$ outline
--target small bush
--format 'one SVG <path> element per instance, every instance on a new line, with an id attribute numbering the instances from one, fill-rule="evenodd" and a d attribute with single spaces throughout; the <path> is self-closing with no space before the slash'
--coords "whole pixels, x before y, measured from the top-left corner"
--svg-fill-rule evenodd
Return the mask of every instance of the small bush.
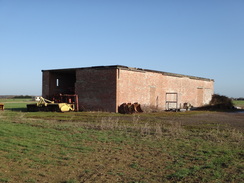
<path id="1" fill-rule="evenodd" d="M 229 109 L 233 108 L 233 104 L 231 99 L 227 97 L 222 95 L 214 94 L 212 97 L 211 102 L 210 100 L 210 105 L 214 106 L 218 106 L 225 109 Z"/>
<path id="2" fill-rule="evenodd" d="M 198 108 L 198 110 L 225 110 L 234 109 L 234 106 L 231 99 L 227 97 L 222 95 L 215 94 L 211 96 L 213 97 L 212 98 L 209 104 L 210 105 L 206 105 Z"/>

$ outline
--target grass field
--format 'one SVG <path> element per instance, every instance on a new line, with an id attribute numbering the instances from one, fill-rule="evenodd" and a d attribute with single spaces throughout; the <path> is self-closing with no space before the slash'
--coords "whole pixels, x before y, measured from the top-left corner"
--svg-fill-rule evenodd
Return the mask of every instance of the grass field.
<path id="1" fill-rule="evenodd" d="M 0 99 L 0 103 L 3 103 L 4 104 L 4 108 L 7 110 L 20 111 L 26 111 L 26 104 L 31 103 L 35 102 L 34 101 L 30 99 Z"/>
<path id="2" fill-rule="evenodd" d="M 244 100 L 234 100 L 233 103 L 234 105 L 242 108 L 243 110 L 244 108 Z"/>
<path id="3" fill-rule="evenodd" d="M 61 183 L 96 182 L 128 182 L 132 183 L 171 182 L 204 182 L 208 183 L 227 182 L 242 182 L 244 178 L 243 149 L 244 114 L 193 111 L 180 113 L 168 112 L 132 115 L 124 115 L 112 113 L 92 112 L 73 112 L 67 113 L 45 112 L 35 112 L 31 113 L 25 112 L 25 105 L 30 101 L 5 101 L 6 111 L 0 111 L 0 182 L 54 182 Z"/>

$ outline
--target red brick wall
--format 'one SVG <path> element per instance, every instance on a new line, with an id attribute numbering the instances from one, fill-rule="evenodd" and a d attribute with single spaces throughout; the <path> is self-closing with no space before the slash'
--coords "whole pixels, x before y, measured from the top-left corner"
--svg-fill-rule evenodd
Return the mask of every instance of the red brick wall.
<path id="1" fill-rule="evenodd" d="M 162 74 L 140 71 L 132 71 L 120 69 L 118 71 L 118 81 L 117 85 L 118 91 L 118 100 L 117 104 L 119 105 L 123 103 L 132 103 L 137 102 L 144 105 L 154 105 L 152 106 L 162 105 L 160 100 L 162 100 L 162 92 L 160 92 L 160 88 L 161 90 L 165 82 L 162 82 Z"/>
<path id="2" fill-rule="evenodd" d="M 91 110 L 98 110 L 105 111 L 116 112 L 117 107 L 116 106 L 116 68 L 104 69 L 100 69 L 88 68 L 86 69 L 77 69 L 76 72 L 76 82 L 75 86 L 76 90 L 75 89 L 76 95 L 77 93 L 79 97 L 79 101 L 80 109 Z"/>
<path id="3" fill-rule="evenodd" d="M 174 92 L 178 93 L 178 108 L 186 102 L 190 103 L 194 106 L 199 106 L 208 103 L 211 99 L 213 92 L 213 81 L 207 81 L 195 79 L 191 79 L 187 77 L 166 76 L 161 73 L 142 71 L 135 71 L 131 70 L 119 69 L 118 72 L 118 79 L 117 87 L 118 91 L 117 104 L 118 106 L 123 103 L 131 102 L 132 103 L 137 102 L 143 105 L 149 106 L 158 107 L 158 109 L 165 109 L 166 92 Z"/>
<path id="4" fill-rule="evenodd" d="M 179 99 L 179 105 L 181 104 L 182 107 L 183 103 L 187 102 L 191 104 L 196 107 L 206 104 L 208 104 L 211 99 L 212 95 L 214 91 L 213 86 L 213 81 L 200 80 L 196 79 L 191 79 L 187 77 L 183 77 L 181 78 L 169 76 L 165 76 L 166 86 L 164 89 L 166 92 L 169 91 L 173 91 L 178 93 Z"/>
<path id="5" fill-rule="evenodd" d="M 49 72 L 47 71 L 43 71 L 42 78 L 42 95 L 44 98 L 48 98 L 47 97 L 49 94 L 49 87 L 50 89 L 49 84 L 50 86 L 49 77 Z"/>

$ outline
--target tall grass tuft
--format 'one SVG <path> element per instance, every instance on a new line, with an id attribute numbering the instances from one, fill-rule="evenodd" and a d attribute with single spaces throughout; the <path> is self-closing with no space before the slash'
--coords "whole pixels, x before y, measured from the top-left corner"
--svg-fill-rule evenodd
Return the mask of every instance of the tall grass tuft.
<path id="1" fill-rule="evenodd" d="M 235 129 L 221 130 L 220 129 L 220 125 L 218 124 L 215 128 L 205 133 L 204 132 L 203 138 L 206 140 L 214 142 L 221 143 L 230 142 L 228 141 L 239 143 L 243 141 L 244 140 L 243 135 L 244 134 Z"/>
<path id="2" fill-rule="evenodd" d="M 101 130 L 113 130 L 118 129 L 119 125 L 119 118 L 105 117 L 103 117 L 100 122 L 99 127 Z"/>
<path id="3" fill-rule="evenodd" d="M 157 123 L 155 126 L 155 134 L 156 138 L 161 138 L 163 136 L 162 125 L 161 125 Z"/>
<path id="4" fill-rule="evenodd" d="M 186 131 L 183 126 L 181 122 L 175 122 L 168 124 L 167 125 L 162 122 L 163 123 L 156 123 L 144 122 L 140 121 L 140 116 L 138 115 L 134 115 L 131 123 L 124 123 L 117 117 L 105 117 L 97 118 L 97 120 L 95 123 L 89 122 L 91 123 L 82 123 L 85 128 L 101 130 L 107 130 L 122 131 L 125 133 L 135 133 L 139 134 L 143 137 L 149 136 L 153 136 L 157 138 L 160 138 L 165 136 L 169 136 L 175 138 L 184 137 L 182 136 L 186 135 Z"/>
<path id="5" fill-rule="evenodd" d="M 151 134 L 152 134 L 152 128 L 148 123 L 144 123 L 146 124 L 140 126 L 140 134 L 143 136 L 147 136 Z"/>
<path id="6" fill-rule="evenodd" d="M 183 127 L 181 122 L 175 122 L 170 125 L 165 128 L 169 131 L 169 134 L 174 137 L 179 137 L 184 135 L 185 133 L 185 129 Z"/>

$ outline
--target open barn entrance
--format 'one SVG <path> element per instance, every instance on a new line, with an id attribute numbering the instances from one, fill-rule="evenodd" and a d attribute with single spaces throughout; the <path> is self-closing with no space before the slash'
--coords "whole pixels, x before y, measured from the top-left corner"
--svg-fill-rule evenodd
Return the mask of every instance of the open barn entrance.
<path id="1" fill-rule="evenodd" d="M 52 85 L 52 91 L 50 91 L 50 94 L 56 95 L 54 94 L 75 94 L 75 90 L 76 74 L 75 70 L 60 70 L 58 71 L 54 71 L 50 72 L 52 82 L 51 80 L 50 84 Z"/>
<path id="2" fill-rule="evenodd" d="M 49 92 L 48 99 L 53 101 L 56 103 L 64 103 L 75 104 L 75 107 L 77 111 L 79 110 L 78 103 L 78 94 L 77 96 L 75 92 L 76 74 L 76 70 L 74 69 L 66 69 L 64 70 L 54 70 L 49 72 L 50 76 L 50 84 L 49 88 L 50 88 Z"/>

